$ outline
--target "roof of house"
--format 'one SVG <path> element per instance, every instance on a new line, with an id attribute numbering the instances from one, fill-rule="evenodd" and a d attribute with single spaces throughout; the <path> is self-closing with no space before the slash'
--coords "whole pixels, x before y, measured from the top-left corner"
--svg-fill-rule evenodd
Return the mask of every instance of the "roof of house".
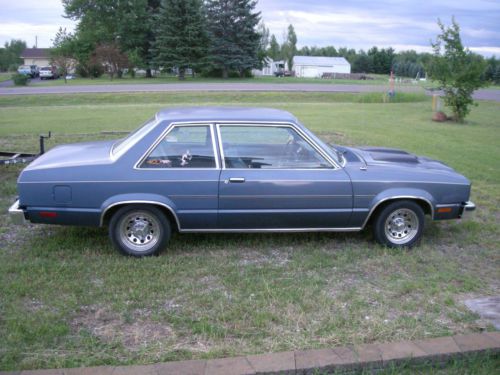
<path id="1" fill-rule="evenodd" d="M 21 54 L 20 58 L 49 58 L 50 56 L 50 48 L 26 48 Z"/>
<path id="2" fill-rule="evenodd" d="M 343 57 L 335 57 L 313 56 L 293 56 L 293 62 L 295 66 L 295 64 L 302 65 L 310 65 L 323 66 L 346 65 L 350 65 L 348 61 Z"/>

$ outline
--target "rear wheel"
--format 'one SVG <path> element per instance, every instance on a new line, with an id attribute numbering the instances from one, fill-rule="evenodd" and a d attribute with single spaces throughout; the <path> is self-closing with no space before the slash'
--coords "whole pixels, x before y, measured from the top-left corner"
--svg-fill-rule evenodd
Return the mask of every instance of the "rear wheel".
<path id="1" fill-rule="evenodd" d="M 169 221 L 165 216 L 162 211 L 155 207 L 142 205 L 132 205 L 122 207 L 112 216 L 109 227 L 109 234 L 112 242 L 119 251 L 124 254 L 136 257 L 150 256 L 158 254 L 167 244 L 171 236 L 171 227 Z"/>
<path id="2" fill-rule="evenodd" d="M 425 218 L 423 210 L 418 204 L 413 201 L 397 201 L 389 204 L 380 211 L 375 218 L 373 225 L 373 232 L 376 241 L 381 244 L 392 248 L 411 247 L 415 246 L 420 240 L 423 232 Z"/>

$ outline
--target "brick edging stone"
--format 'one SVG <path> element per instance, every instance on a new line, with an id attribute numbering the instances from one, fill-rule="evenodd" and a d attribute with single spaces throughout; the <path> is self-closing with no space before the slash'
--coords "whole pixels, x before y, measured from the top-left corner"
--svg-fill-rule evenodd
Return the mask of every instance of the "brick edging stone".
<path id="1" fill-rule="evenodd" d="M 459 358 L 467 355 L 486 352 L 493 353 L 500 353 L 500 332 L 485 332 L 472 334 L 443 337 L 421 340 L 359 345 L 326 349 L 302 350 L 207 360 L 195 360 L 171 362 L 149 365 L 125 366 L 107 366 L 64 369 L 0 372 L 0 375 L 265 375 L 308 375 L 317 372 L 343 372 L 348 373 L 365 369 L 379 369 L 400 364 L 444 363 L 453 358 Z"/>

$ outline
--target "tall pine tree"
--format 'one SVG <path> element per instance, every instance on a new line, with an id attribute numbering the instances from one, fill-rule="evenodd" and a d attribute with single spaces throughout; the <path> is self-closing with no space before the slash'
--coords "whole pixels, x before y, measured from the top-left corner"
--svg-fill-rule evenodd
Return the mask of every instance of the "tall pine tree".
<path id="1" fill-rule="evenodd" d="M 260 12 L 255 12 L 256 0 L 206 0 L 206 6 L 208 29 L 210 38 L 209 59 L 212 68 L 222 71 L 223 78 L 227 78 L 230 71 L 235 70 L 239 72 L 240 76 L 243 76 L 246 70 L 259 66 L 259 59 L 258 55 L 261 37 L 256 28 L 260 20 Z"/>
<path id="2" fill-rule="evenodd" d="M 181 81 L 185 78 L 185 72 L 187 68 L 197 69 L 201 66 L 206 56 L 206 48 L 208 40 L 205 28 L 205 19 L 203 15 L 201 0 L 163 0 L 158 14 L 155 20 L 155 40 L 151 50 L 156 64 L 161 67 L 166 68 L 178 68 L 178 76 Z"/>

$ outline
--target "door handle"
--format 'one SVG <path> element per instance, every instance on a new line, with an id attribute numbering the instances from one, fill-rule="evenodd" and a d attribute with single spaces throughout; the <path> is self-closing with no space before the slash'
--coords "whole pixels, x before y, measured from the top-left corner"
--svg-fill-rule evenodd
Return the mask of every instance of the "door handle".
<path id="1" fill-rule="evenodd" d="M 245 182 L 245 178 L 241 177 L 232 177 L 231 179 L 230 177 L 228 181 L 231 183 L 243 183 Z"/>

